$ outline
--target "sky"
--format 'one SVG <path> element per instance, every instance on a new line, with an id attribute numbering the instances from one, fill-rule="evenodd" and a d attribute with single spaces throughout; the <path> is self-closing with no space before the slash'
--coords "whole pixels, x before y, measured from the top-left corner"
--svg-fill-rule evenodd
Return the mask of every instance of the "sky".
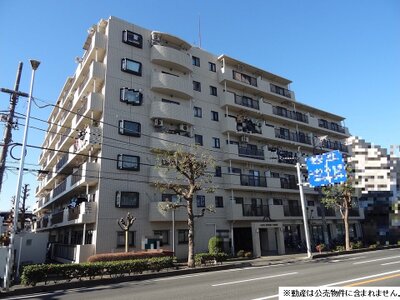
<path id="1" fill-rule="evenodd" d="M 19 61 L 24 63 L 20 91 L 28 92 L 31 73 L 29 59 L 41 60 L 41 64 L 36 73 L 33 95 L 38 105 L 55 104 L 67 77 L 73 75 L 77 66 L 74 59 L 84 53 L 82 47 L 87 35 L 87 29 L 101 19 L 115 16 L 145 28 L 171 33 L 199 47 L 199 19 L 201 36 L 201 47 L 214 54 L 225 54 L 291 80 L 290 89 L 295 92 L 297 101 L 343 116 L 351 134 L 387 148 L 393 144 L 400 144 L 400 0 L 301 0 L 230 1 L 212 0 L 181 0 L 177 1 L 155 0 L 138 1 L 72 0 L 0 0 L 0 87 L 13 88 Z M 0 211 L 9 210 L 11 197 L 16 194 L 17 171 L 9 168 L 18 166 L 18 162 L 9 155 L 0 198 Z M 27 205 L 32 208 L 35 202 L 34 196 L 37 183 L 38 158 L 41 152 L 30 147 L 27 152 L 23 184 L 30 184 L 31 190 Z M 41 146 L 47 123 L 31 118 L 27 145 Z M 52 109 L 32 105 L 31 117 L 47 120 Z M 25 119 L 18 118 L 18 130 L 13 130 L 13 142 L 21 144 Z M 9 98 L 8 94 L 0 93 L 0 114 L 8 110 Z M 27 106 L 26 99 L 20 98 L 16 111 L 25 115 Z M 15 147 L 12 153 L 17 159 L 20 155 L 20 147 Z"/>

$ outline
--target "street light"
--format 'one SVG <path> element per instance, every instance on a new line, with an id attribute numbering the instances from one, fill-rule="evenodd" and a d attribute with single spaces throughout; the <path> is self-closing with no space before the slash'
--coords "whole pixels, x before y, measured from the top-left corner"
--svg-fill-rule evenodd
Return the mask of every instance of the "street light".
<path id="1" fill-rule="evenodd" d="M 34 60 L 30 60 L 32 70 L 30 86 L 25 123 L 23 141 L 21 150 L 21 154 L 16 194 L 15 197 L 14 208 L 13 225 L 11 229 L 10 245 L 9 246 L 7 259 L 8 259 L 5 272 L 4 281 L 4 286 L 7 292 L 9 289 L 11 276 L 13 267 L 14 257 L 13 258 L 14 250 L 15 237 L 17 230 L 19 203 L 21 193 L 25 156 L 27 141 L 30 116 L 32 97 L 35 74 L 35 72 L 40 65 L 40 61 Z M 18 269 L 17 272 L 18 275 Z"/>

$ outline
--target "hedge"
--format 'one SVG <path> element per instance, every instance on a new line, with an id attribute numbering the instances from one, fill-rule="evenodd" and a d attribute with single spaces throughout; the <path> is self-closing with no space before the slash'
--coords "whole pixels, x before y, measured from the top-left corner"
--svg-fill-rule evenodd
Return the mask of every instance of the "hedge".
<path id="1" fill-rule="evenodd" d="M 221 263 L 226 260 L 227 260 L 228 256 L 228 254 L 221 252 L 217 253 L 213 253 L 215 254 L 207 253 L 199 253 L 195 255 L 195 261 L 196 265 L 204 265 L 208 263 L 213 262 Z"/>
<path id="2" fill-rule="evenodd" d="M 121 261 L 139 259 L 146 259 L 156 257 L 170 257 L 174 256 L 172 251 L 162 250 L 148 250 L 150 251 L 131 252 L 109 253 L 99 254 L 93 255 L 88 258 L 88 262 L 96 262 L 117 261 Z"/>
<path id="3" fill-rule="evenodd" d="M 74 264 L 51 264 L 29 265 L 23 268 L 21 279 L 22 284 L 34 286 L 39 282 L 45 282 L 45 284 L 51 281 L 57 282 L 62 280 L 69 281 L 73 279 L 81 280 L 84 278 L 93 279 L 98 276 L 102 277 L 107 275 L 111 277 L 121 277 L 127 274 L 140 274 L 144 271 L 159 271 L 163 269 L 171 268 L 174 266 L 173 257 L 154 257 L 156 258 L 130 260 L 113 262 L 101 262 Z"/>

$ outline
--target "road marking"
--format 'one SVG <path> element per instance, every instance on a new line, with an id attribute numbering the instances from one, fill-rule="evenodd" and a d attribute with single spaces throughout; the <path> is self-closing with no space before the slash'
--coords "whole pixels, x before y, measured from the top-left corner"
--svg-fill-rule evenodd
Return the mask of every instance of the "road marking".
<path id="1" fill-rule="evenodd" d="M 359 259 L 366 258 L 366 256 L 357 256 L 359 257 L 354 257 L 343 259 L 338 259 L 330 261 L 335 263 L 338 262 L 340 262 L 354 260 Z"/>
<path id="2" fill-rule="evenodd" d="M 277 295 L 273 295 L 259 298 L 253 299 L 251 300 L 264 300 L 268 299 L 277 298 L 279 297 L 279 294 L 275 294 Z"/>
<path id="3" fill-rule="evenodd" d="M 289 265 L 289 263 L 282 263 L 280 264 L 271 265 L 265 266 L 261 266 L 247 267 L 232 269 L 215 271 L 212 273 L 221 273 L 236 272 L 246 270 L 254 270 L 268 268 L 277 267 L 282 266 Z M 208 272 L 204 272 L 202 273 L 192 274 L 186 275 L 182 275 L 171 277 L 167 277 L 156 279 L 151 279 L 143 281 L 141 282 L 150 282 L 163 281 L 181 279 L 195 277 L 209 275 L 209 273 Z"/>
<path id="4" fill-rule="evenodd" d="M 381 281 L 392 278 L 399 277 L 400 277 L 400 274 L 394 274 L 396 275 L 392 275 L 379 278 L 368 280 L 360 282 L 359 282 L 345 286 L 348 287 L 357 286 L 365 284 L 374 282 Z"/>
<path id="5" fill-rule="evenodd" d="M 290 272 L 292 273 L 287 273 L 275 275 L 266 276 L 264 277 L 260 277 L 243 280 L 234 281 L 230 282 L 226 282 L 212 285 L 210 286 L 214 287 L 228 285 L 236 284 L 241 283 L 253 281 L 268 279 L 273 278 L 286 276 L 298 274 L 298 272 Z"/>
<path id="6" fill-rule="evenodd" d="M 386 260 L 395 258 L 399 258 L 400 256 L 393 256 L 389 257 L 381 258 L 378 259 L 370 260 L 359 262 L 352 263 L 355 265 L 360 264 L 364 264 L 372 262 Z"/>
<path id="7" fill-rule="evenodd" d="M 393 262 L 385 263 L 381 264 L 382 266 L 395 264 L 399 264 L 400 262 L 400 261 L 397 261 Z"/>
<path id="8" fill-rule="evenodd" d="M 31 298 L 41 297 L 43 296 L 54 295 L 54 293 L 42 293 L 38 294 L 34 294 L 27 296 L 27 295 L 16 297 L 5 298 L 5 299 L 12 300 L 26 299 Z"/>
<path id="9" fill-rule="evenodd" d="M 331 283 L 325 285 L 319 286 L 322 287 L 328 287 L 337 285 L 341 285 L 347 283 L 363 280 L 377 277 L 391 274 L 398 273 L 400 272 L 400 270 L 396 270 L 394 271 L 393 271 L 377 274 L 367 276 L 363 277 L 356 278 L 343 281 Z"/>

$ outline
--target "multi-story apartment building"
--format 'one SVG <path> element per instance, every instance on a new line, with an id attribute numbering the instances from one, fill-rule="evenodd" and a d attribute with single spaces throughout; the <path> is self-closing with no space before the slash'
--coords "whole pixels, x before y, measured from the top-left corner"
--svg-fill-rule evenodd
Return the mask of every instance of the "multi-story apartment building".
<path id="1" fill-rule="evenodd" d="M 198 211 L 212 203 L 217 211 L 196 220 L 195 231 L 196 251 L 204 251 L 211 236 L 217 235 L 223 238 L 225 251 L 251 250 L 257 255 L 272 253 L 280 254 L 297 249 L 304 237 L 298 188 L 294 164 L 300 154 L 311 155 L 315 150 L 317 137 L 328 136 L 318 147 L 325 151 L 332 149 L 347 150 L 342 141 L 349 136 L 348 129 L 342 125 L 343 118 L 296 101 L 294 92 L 288 89 L 291 81 L 225 55 L 215 56 L 171 34 L 148 30 L 110 16 L 91 28 L 84 46 L 84 54 L 73 77 L 67 79 L 54 109 L 49 118 L 49 125 L 39 162 L 48 173 L 42 176 L 38 191 L 36 231 L 49 231 L 53 248 L 53 256 L 61 261 L 81 261 L 91 254 L 123 250 L 124 237 L 116 222 L 130 211 L 136 218 L 128 240 L 132 251 L 148 247 L 148 241 L 158 237 L 165 248 L 175 248 L 177 257 L 184 257 L 187 252 L 187 234 L 186 213 L 183 209 L 175 211 L 175 233 L 172 232 L 172 212 L 161 212 L 158 203 L 175 199 L 172 193 L 159 191 L 154 184 L 168 176 L 155 166 L 154 149 L 173 149 L 179 145 L 197 144 L 212 153 L 217 163 L 214 182 L 218 187 L 214 194 L 198 193 L 193 204 Z M 311 230 L 315 242 L 322 240 L 322 219 L 318 193 L 310 188 L 305 188 Z M 326 210 L 325 215 L 329 237 L 333 239 L 342 234 L 339 212 Z M 364 216 L 355 210 L 351 219 L 354 234 L 360 235 L 359 220 Z"/>
<path id="2" fill-rule="evenodd" d="M 388 150 L 377 145 L 373 145 L 357 137 L 349 137 L 348 142 L 350 155 L 349 162 L 353 165 L 355 172 L 355 186 L 360 204 L 365 210 L 365 219 L 362 223 L 365 241 L 370 243 L 378 241 L 382 243 L 390 242 L 396 244 L 400 237 L 399 225 L 400 225 L 399 201 L 398 193 L 400 185 L 400 158 L 394 151 L 396 147 L 393 146 L 390 152 Z"/>

